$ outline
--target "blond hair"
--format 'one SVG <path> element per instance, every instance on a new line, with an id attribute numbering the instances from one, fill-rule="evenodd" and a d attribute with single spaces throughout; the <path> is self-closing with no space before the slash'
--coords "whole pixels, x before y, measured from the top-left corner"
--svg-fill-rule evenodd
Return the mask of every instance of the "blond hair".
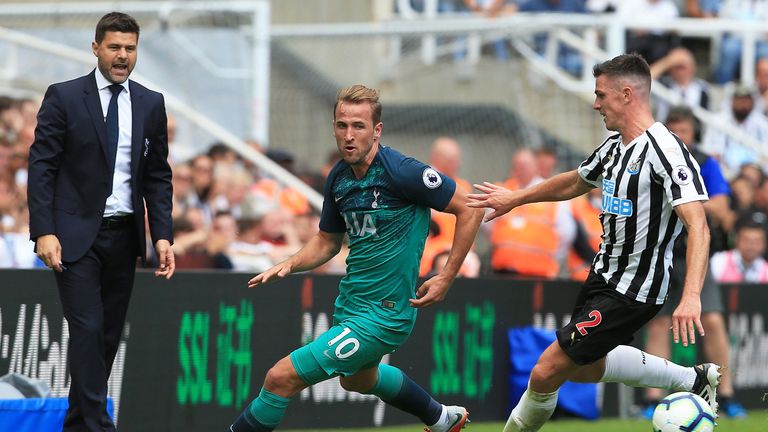
<path id="1" fill-rule="evenodd" d="M 354 85 L 350 87 L 342 88 L 337 94 L 336 101 L 334 105 L 334 120 L 337 106 L 342 102 L 354 104 L 367 103 L 371 106 L 372 114 L 372 121 L 374 125 L 378 124 L 381 120 L 382 106 L 379 100 L 379 90 L 369 88 L 362 85 Z"/>

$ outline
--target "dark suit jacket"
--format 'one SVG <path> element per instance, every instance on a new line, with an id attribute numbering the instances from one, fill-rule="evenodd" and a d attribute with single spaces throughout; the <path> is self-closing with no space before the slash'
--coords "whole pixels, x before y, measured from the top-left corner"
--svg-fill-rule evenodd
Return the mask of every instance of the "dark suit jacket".
<path id="1" fill-rule="evenodd" d="M 48 88 L 38 115 L 38 123 L 29 159 L 28 198 L 30 214 L 30 236 L 33 241 L 44 234 L 56 234 L 62 246 L 62 261 L 71 262 L 80 259 L 93 243 L 100 228 L 107 198 L 112 192 L 112 176 L 107 159 L 107 146 L 106 127 L 95 78 L 96 69 L 90 74 L 70 81 L 53 84 Z M 172 240 L 172 199 L 171 170 L 168 164 L 167 123 L 163 96 L 129 80 L 132 114 L 131 188 L 136 230 L 140 247 L 138 254 L 144 258 L 146 248 L 144 217 L 146 200 L 152 243 L 160 239 Z"/>

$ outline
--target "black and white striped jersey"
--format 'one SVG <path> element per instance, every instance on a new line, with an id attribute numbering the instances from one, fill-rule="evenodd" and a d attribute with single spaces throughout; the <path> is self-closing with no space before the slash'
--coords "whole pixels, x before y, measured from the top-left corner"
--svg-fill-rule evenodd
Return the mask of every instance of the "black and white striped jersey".
<path id="1" fill-rule="evenodd" d="M 661 304 L 665 301 L 670 278 L 674 242 L 683 227 L 672 207 L 694 201 L 704 201 L 708 198 L 698 165 L 683 143 L 662 124 L 658 122 L 625 146 L 619 134 L 609 137 L 578 168 L 579 175 L 587 182 L 602 189 L 602 208 L 601 219 L 603 231 L 600 249 L 593 262 L 595 272 L 603 276 L 608 284 L 624 295 L 643 303 Z"/>

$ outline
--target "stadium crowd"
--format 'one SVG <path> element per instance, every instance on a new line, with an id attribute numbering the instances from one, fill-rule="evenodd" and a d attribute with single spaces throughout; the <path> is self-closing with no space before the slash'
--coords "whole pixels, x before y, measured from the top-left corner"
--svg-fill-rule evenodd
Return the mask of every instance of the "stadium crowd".
<path id="1" fill-rule="evenodd" d="M 300 193 L 261 173 L 224 144 L 217 143 L 190 160 L 173 162 L 175 252 L 179 269 L 224 269 L 259 273 L 297 251 L 318 228 L 319 214 Z M 602 202 L 600 190 L 595 188 L 591 193 L 570 202 L 546 203 L 522 207 L 485 226 L 460 273 L 465 277 L 493 274 L 530 277 L 583 279 L 599 245 L 602 228 L 599 218 Z M 768 282 L 768 265 L 765 260 L 768 224 L 768 180 L 760 164 L 747 162 L 715 191 L 709 191 L 718 208 L 711 216 L 713 270 L 726 281 Z M 0 142 L 0 253 L 0 268 L 25 268 L 44 267 L 35 255 L 29 240 L 26 198 L 26 163 L 29 147 L 34 139 L 35 113 L 38 106 L 34 100 L 3 98 L 1 115 L 3 138 Z M 526 187 L 558 173 L 557 149 L 519 149 L 512 157 L 508 178 L 498 181 L 508 188 Z M 423 277 L 437 270 L 446 257 L 453 234 L 453 216 L 434 211 L 420 272 Z M 471 183 L 459 175 L 462 159 L 461 144 L 449 137 L 438 137 L 432 144 L 430 164 L 455 179 L 466 191 L 471 189 Z M 283 150 L 268 150 L 266 155 L 321 192 L 325 175 L 338 158 L 331 152 L 322 173 L 296 171 L 295 156 Z M 344 253 L 318 271 L 332 273 L 344 271 Z M 173 119 L 169 116 L 169 136 L 173 136 Z M 685 108 L 672 106 L 673 114 Z"/>
<path id="2" fill-rule="evenodd" d="M 177 160 L 172 144 L 169 158 L 173 167 L 175 249 L 178 269 L 226 269 L 258 273 L 297 251 L 317 228 L 319 214 L 300 193 L 267 176 L 224 144 L 214 142 L 207 151 L 185 161 Z M 484 227 L 460 274 L 468 278 L 493 273 L 532 277 L 583 279 L 600 241 L 601 229 L 598 217 L 602 203 L 599 190 L 568 203 L 542 203 L 518 209 Z M 724 173 L 725 181 L 711 197 L 717 208 L 710 213 L 712 236 L 711 253 L 717 257 L 712 268 L 728 280 L 768 281 L 765 246 L 768 224 L 768 182 L 756 151 L 732 140 L 714 128 L 706 128 L 696 121 L 692 146 L 715 158 L 705 169 Z M 684 105 L 705 107 L 761 143 L 768 144 L 768 49 L 768 39 L 758 40 L 754 88 L 738 84 L 738 61 L 732 64 L 732 55 L 739 55 L 741 47 L 733 36 L 724 34 L 718 61 L 707 74 L 689 48 L 674 34 L 627 34 L 627 46 L 651 58 L 653 77 L 681 95 Z M 34 139 L 38 101 L 26 98 L 1 97 L 0 104 L 0 268 L 42 268 L 29 242 L 26 191 L 28 150 Z M 768 1 L 748 2 L 706 0 L 678 2 L 670 0 L 587 1 L 521 0 L 440 0 L 441 10 L 494 15 L 531 11 L 587 13 L 604 12 L 641 16 L 688 16 L 706 19 L 718 16 L 739 19 L 768 18 Z M 496 179 L 509 188 L 520 188 L 539 182 L 558 172 L 558 148 L 520 149 L 513 154 L 508 179 Z M 461 144 L 450 137 L 437 137 L 432 144 L 430 163 L 469 191 L 472 181 L 480 180 L 477 173 L 461 173 Z M 420 271 L 423 277 L 439 268 L 452 239 L 453 217 L 435 212 Z M 331 151 L 321 172 L 308 172 L 297 158 L 275 144 L 264 154 L 321 192 L 326 174 L 339 158 Z M 656 119 L 665 123 L 677 108 L 656 100 L 655 109 Z M 344 253 L 317 271 L 335 273 L 344 271 Z M 580 62 L 572 59 L 574 53 L 562 48 L 560 64 L 567 70 Z M 169 114 L 169 142 L 173 144 L 177 121 Z M 253 148 L 262 151 L 258 143 L 252 142 Z M 412 0 L 413 6 L 418 9 L 420 1 Z M 714 94 L 722 95 L 718 105 Z"/>

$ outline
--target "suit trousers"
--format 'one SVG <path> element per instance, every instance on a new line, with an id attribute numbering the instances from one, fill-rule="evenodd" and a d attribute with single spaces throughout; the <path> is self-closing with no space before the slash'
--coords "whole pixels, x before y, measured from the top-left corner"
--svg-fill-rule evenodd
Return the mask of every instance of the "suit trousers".
<path id="1" fill-rule="evenodd" d="M 103 223 L 91 248 L 77 261 L 64 263 L 66 270 L 55 273 L 64 315 L 68 323 L 69 332 L 68 361 L 71 377 L 69 397 L 69 406 L 64 423 L 64 432 L 90 432 L 115 431 L 115 426 L 106 411 L 107 383 L 118 348 L 133 285 L 138 251 L 137 231 L 133 220 L 120 226 L 111 226 Z"/>

